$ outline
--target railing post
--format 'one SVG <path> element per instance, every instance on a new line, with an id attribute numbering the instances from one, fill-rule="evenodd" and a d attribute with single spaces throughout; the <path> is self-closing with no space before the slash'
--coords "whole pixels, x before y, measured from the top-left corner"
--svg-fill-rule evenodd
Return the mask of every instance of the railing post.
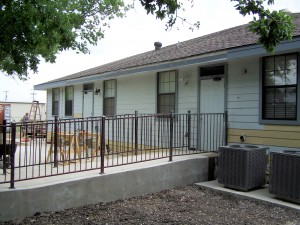
<path id="1" fill-rule="evenodd" d="M 3 146 L 3 174 L 6 174 L 6 135 L 7 129 L 6 127 L 7 123 L 5 119 L 3 122 L 3 144 L 2 142 Z"/>
<path id="2" fill-rule="evenodd" d="M 137 155 L 138 149 L 138 111 L 135 111 L 135 155 Z"/>
<path id="3" fill-rule="evenodd" d="M 57 159 L 58 155 L 58 116 L 55 116 L 54 125 L 54 167 L 57 167 L 58 165 L 58 157 Z"/>
<path id="4" fill-rule="evenodd" d="M 105 123 L 106 117 L 104 116 L 102 117 L 101 126 L 101 150 L 100 148 L 101 154 L 101 169 L 100 174 L 104 174 L 104 167 L 105 151 Z"/>
<path id="5" fill-rule="evenodd" d="M 171 111 L 170 116 L 170 144 L 169 142 L 170 150 L 169 157 L 169 161 L 172 161 L 173 155 L 173 114 Z"/>
<path id="6" fill-rule="evenodd" d="M 10 185 L 10 189 L 14 189 L 15 171 L 15 158 L 16 142 L 15 143 L 16 135 L 16 125 L 15 123 L 11 123 L 12 127 L 11 139 L 10 152 L 10 164 L 11 168 Z"/>
<path id="7" fill-rule="evenodd" d="M 187 137 L 188 141 L 187 139 L 188 145 L 188 150 L 191 150 L 191 112 L 192 111 L 188 110 L 188 122 L 187 120 L 188 124 L 188 129 L 187 133 L 188 131 Z"/>
<path id="8" fill-rule="evenodd" d="M 225 145 L 229 144 L 228 143 L 228 111 L 225 111 L 224 120 L 225 120 L 224 123 L 224 131 L 225 141 Z"/>

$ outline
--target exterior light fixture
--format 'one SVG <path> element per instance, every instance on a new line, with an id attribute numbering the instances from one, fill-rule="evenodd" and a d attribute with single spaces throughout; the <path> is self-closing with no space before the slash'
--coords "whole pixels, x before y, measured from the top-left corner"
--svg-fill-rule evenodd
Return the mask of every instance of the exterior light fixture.
<path id="1" fill-rule="evenodd" d="M 96 94 L 94 95 L 99 95 L 101 91 L 100 89 L 96 89 L 94 93 Z"/>

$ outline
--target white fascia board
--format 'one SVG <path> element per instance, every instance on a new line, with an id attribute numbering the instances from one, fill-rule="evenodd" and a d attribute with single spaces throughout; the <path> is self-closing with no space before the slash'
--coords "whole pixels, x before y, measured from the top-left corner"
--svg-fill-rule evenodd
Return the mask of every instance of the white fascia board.
<path id="1" fill-rule="evenodd" d="M 67 86 L 67 81 L 59 81 L 57 82 L 53 82 L 38 84 L 39 85 L 34 85 L 34 90 L 45 90 L 53 88 L 63 87 Z"/>
<path id="2" fill-rule="evenodd" d="M 221 54 L 216 55 L 216 54 L 204 57 L 192 58 L 164 63 L 158 64 L 153 64 L 141 67 L 138 67 L 130 69 L 117 71 L 109 72 L 99 75 L 90 76 L 72 80 L 68 81 L 67 82 L 68 85 L 72 85 L 84 83 L 89 82 L 104 80 L 115 78 L 128 75 L 132 75 L 146 72 L 157 71 L 171 70 L 193 65 L 200 65 L 205 63 L 220 62 L 226 61 L 226 53 L 222 52 Z"/>
<path id="3" fill-rule="evenodd" d="M 210 63 L 216 63 L 225 62 L 227 59 L 227 52 L 223 51 L 216 53 L 212 54 L 208 54 L 204 56 L 184 59 L 157 64 L 152 64 L 140 67 L 131 68 L 124 70 L 115 71 L 104 73 L 100 75 L 95 75 L 73 79 L 55 82 L 52 82 L 40 84 L 34 86 L 34 90 L 45 90 L 58 87 L 62 87 L 79 84 L 91 82 L 104 80 L 116 78 L 121 76 L 132 75 L 146 72 L 157 71 L 161 71 L 182 68 L 188 66 L 194 65 L 198 65 Z"/>

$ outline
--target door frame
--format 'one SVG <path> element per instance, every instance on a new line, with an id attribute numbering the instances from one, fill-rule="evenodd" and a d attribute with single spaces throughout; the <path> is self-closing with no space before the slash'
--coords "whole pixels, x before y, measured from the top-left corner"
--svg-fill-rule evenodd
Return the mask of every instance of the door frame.
<path id="1" fill-rule="evenodd" d="M 94 83 L 86 83 L 82 85 L 82 117 L 84 117 L 84 96 L 86 92 L 92 92 L 92 113 L 91 117 L 95 116 L 94 115 Z M 85 85 L 92 85 L 92 89 L 86 90 L 84 89 Z"/>
<path id="2" fill-rule="evenodd" d="M 197 113 L 200 114 L 201 112 L 200 106 L 201 92 L 201 80 L 213 79 L 215 77 L 219 77 L 223 79 L 224 79 L 224 114 L 226 110 L 227 111 L 228 90 L 228 67 L 227 63 L 224 63 L 220 64 L 216 64 L 204 66 L 199 66 L 198 68 L 198 72 L 197 76 L 198 80 L 197 91 L 198 92 L 197 97 Z M 201 68 L 211 67 L 215 67 L 213 66 L 224 66 L 224 74 L 222 75 L 202 76 L 201 75 Z"/>
<path id="3" fill-rule="evenodd" d="M 201 124 L 200 115 L 201 111 L 200 107 L 201 103 L 200 104 L 201 94 L 201 80 L 205 80 L 212 79 L 215 77 L 219 77 L 223 79 L 224 79 L 224 112 L 222 113 L 226 114 L 227 110 L 228 90 L 228 64 L 226 63 L 221 63 L 217 64 L 213 64 L 200 66 L 198 68 L 197 81 L 197 112 L 198 116 L 197 123 L 197 149 L 200 149 L 201 143 Z M 201 68 L 214 67 L 216 66 L 224 66 L 224 74 L 220 75 L 202 76 L 201 75 Z M 225 131 L 225 139 L 227 139 L 227 131 Z"/>

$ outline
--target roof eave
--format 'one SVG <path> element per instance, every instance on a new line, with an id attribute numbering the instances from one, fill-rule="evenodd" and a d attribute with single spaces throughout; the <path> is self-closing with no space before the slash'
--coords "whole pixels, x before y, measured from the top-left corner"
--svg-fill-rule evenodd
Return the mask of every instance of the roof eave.
<path id="1" fill-rule="evenodd" d="M 159 71 L 182 68 L 186 66 L 197 65 L 205 64 L 215 62 L 220 62 L 224 61 L 256 56 L 257 57 L 263 56 L 268 54 L 262 45 L 253 44 L 251 45 L 243 46 L 230 49 L 209 54 L 202 55 L 191 57 L 178 59 L 174 61 L 169 61 L 161 63 L 149 64 L 149 65 L 130 68 L 116 71 L 106 72 L 102 74 L 97 74 L 73 79 L 54 82 L 50 82 L 39 84 L 34 86 L 34 90 L 45 90 L 53 88 L 62 87 L 84 83 L 104 80 L 116 78 L 118 77 L 132 75 L 147 72 Z M 275 51 L 277 54 L 289 51 L 300 51 L 300 36 L 296 36 L 290 41 L 283 41 L 276 47 Z"/>
<path id="2" fill-rule="evenodd" d="M 128 69 L 121 70 L 103 73 L 104 74 L 97 74 L 79 78 L 61 81 L 54 82 L 50 82 L 36 85 L 34 87 L 35 90 L 46 90 L 51 88 L 64 87 L 69 85 L 73 85 L 90 82 L 105 80 L 119 77 L 128 75 L 132 75 L 147 72 L 160 71 L 164 70 L 177 69 L 182 67 L 189 66 L 197 64 L 199 65 L 204 63 L 215 62 L 225 61 L 227 53 L 226 51 L 221 51 L 216 53 L 203 55 L 196 57 L 192 57 L 181 59 L 174 61 L 170 61 L 161 63 L 157 63 L 144 66 L 136 67 Z"/>
<path id="3" fill-rule="evenodd" d="M 255 57 L 253 56 L 259 57 L 271 54 L 267 52 L 262 45 L 254 44 L 256 45 L 252 45 L 235 48 L 228 50 L 228 54 L 227 56 L 228 60 L 230 60 L 248 57 Z M 280 42 L 275 49 L 274 53 L 278 54 L 291 51 L 300 51 L 300 36 L 296 36 L 290 41 L 284 41 Z"/>

